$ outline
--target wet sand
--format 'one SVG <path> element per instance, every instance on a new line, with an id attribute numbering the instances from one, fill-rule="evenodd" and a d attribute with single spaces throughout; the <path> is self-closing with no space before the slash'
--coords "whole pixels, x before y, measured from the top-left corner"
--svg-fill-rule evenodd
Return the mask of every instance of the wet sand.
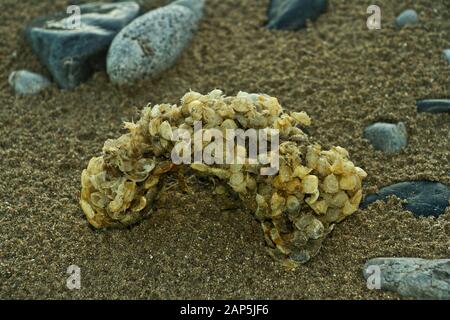
<path id="1" fill-rule="evenodd" d="M 268 30 L 262 27 L 266 19 L 267 0 L 208 0 L 205 17 L 195 38 L 174 67 L 157 79 L 143 80 L 132 87 L 120 88 L 111 84 L 104 72 L 97 73 L 89 81 L 72 91 L 53 89 L 34 97 L 14 97 L 7 83 L 9 72 L 23 68 L 47 74 L 19 33 L 34 16 L 65 9 L 66 1 L 24 1 L 2 0 L 0 10 L 0 155 L 0 298 L 81 299 L 229 299 L 398 299 L 397 294 L 367 290 L 361 269 L 367 259 L 380 256 L 442 258 L 449 257 L 450 209 L 438 218 L 417 218 L 403 209 L 398 199 L 375 203 L 336 226 L 317 257 L 292 272 L 287 272 L 267 255 L 259 225 L 248 211 L 239 209 L 239 201 L 214 196 L 209 181 L 188 179 L 189 193 L 176 185 L 160 195 L 154 215 L 134 227 L 123 230 L 95 231 L 88 224 L 79 206 L 80 174 L 91 157 L 100 154 L 104 140 L 120 136 L 123 120 L 137 119 L 139 110 L 148 103 L 175 102 L 189 89 L 205 93 L 217 87 L 232 96 L 239 91 L 262 92 L 278 97 L 285 109 L 307 111 L 314 121 L 308 133 L 325 147 L 339 145 L 348 149 L 354 162 L 368 172 L 364 190 L 366 194 L 388 184 L 406 180 L 429 179 L 449 185 L 449 114 L 436 115 L 416 112 L 415 100 L 422 98 L 448 98 L 450 94 L 450 66 L 442 56 L 442 50 L 450 47 L 450 5 L 445 1 L 375 1 L 382 9 L 382 30 L 368 32 L 366 24 L 368 4 L 361 1 L 332 0 L 329 10 L 305 31 L 293 32 Z M 363 128 L 374 121 L 404 121 L 409 134 L 408 146 L 399 154 L 387 155 L 373 149 L 362 136 Z M 406 8 L 413 8 L 420 14 L 421 26 L 399 30 L 393 27 L 394 17 Z M 67 290 L 66 269 L 73 263 L 81 268 L 81 290 Z M 142 1 L 147 9 L 165 1 Z"/>

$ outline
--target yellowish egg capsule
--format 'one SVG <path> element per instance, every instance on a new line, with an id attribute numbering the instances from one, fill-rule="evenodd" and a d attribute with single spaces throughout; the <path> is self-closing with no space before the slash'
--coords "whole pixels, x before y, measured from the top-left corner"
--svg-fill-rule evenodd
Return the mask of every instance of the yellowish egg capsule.
<path id="1" fill-rule="evenodd" d="M 312 120 L 304 111 L 285 113 L 277 98 L 262 94 L 252 94 L 241 92 L 236 96 L 226 97 L 222 91 L 216 89 L 205 95 L 191 90 L 181 98 L 181 105 L 161 104 L 144 108 L 140 119 L 136 122 L 125 122 L 124 127 L 128 132 L 115 139 L 109 139 L 104 144 L 101 156 L 92 158 L 81 175 L 80 205 L 88 221 L 96 228 L 129 226 L 146 217 L 151 211 L 159 192 L 170 192 L 174 184 L 186 187 L 185 179 L 178 177 L 198 175 L 209 180 L 212 194 L 223 195 L 233 191 L 238 194 L 242 207 L 251 209 L 261 224 L 269 254 L 290 269 L 305 262 L 318 253 L 322 242 L 335 224 L 356 211 L 362 199 L 362 181 L 368 174 L 350 161 L 348 151 L 341 147 L 333 147 L 329 150 L 323 150 L 319 144 L 309 142 L 309 138 L 298 126 L 309 126 Z M 235 145 L 236 135 L 227 135 L 229 130 L 239 130 L 246 134 L 254 130 L 264 136 L 267 148 L 259 150 L 261 140 L 257 142 L 258 155 L 252 155 L 250 149 L 254 144 L 247 135 L 245 145 Z M 231 156 L 219 163 L 204 161 L 205 151 L 209 149 L 211 156 L 215 156 L 223 150 L 224 155 Z M 177 155 L 191 157 L 190 161 L 173 163 L 171 156 L 174 148 L 183 150 Z M 224 134 L 218 139 L 205 135 L 210 130 Z M 178 134 L 181 130 L 187 135 L 180 142 Z M 270 174 L 262 174 L 269 167 L 275 170 Z M 231 141 L 231 149 L 226 148 Z"/>

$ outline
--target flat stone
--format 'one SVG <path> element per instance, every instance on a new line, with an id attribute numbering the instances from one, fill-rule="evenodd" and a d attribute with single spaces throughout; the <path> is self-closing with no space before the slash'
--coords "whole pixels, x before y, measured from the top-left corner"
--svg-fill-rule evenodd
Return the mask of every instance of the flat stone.
<path id="1" fill-rule="evenodd" d="M 417 109 L 418 112 L 439 113 L 450 113 L 450 100 L 448 99 L 425 99 L 423 100 L 418 100 L 416 101 Z"/>
<path id="2" fill-rule="evenodd" d="M 400 27 L 402 27 L 406 25 L 414 25 L 418 23 L 419 21 L 416 11 L 412 10 L 413 9 L 410 9 L 403 11 L 396 19 L 395 21 L 397 26 Z"/>
<path id="3" fill-rule="evenodd" d="M 365 265 L 362 273 L 367 280 L 370 276 L 374 281 L 374 285 L 376 282 L 375 277 L 379 276 L 379 281 L 380 289 L 396 292 L 404 297 L 423 299 L 450 299 L 450 259 L 442 259 L 430 260 L 415 258 L 376 258 L 368 261 Z"/>
<path id="4" fill-rule="evenodd" d="M 384 200 L 389 196 L 394 195 L 401 199 L 407 200 L 407 204 L 404 204 L 404 208 L 418 216 L 434 216 L 436 217 L 443 213 L 449 204 L 450 192 L 450 187 L 437 182 L 427 181 L 411 181 L 407 182 L 402 182 L 382 188 L 377 194 L 371 194 L 366 196 L 361 205 L 361 208 L 365 208 L 370 204 L 378 200 Z"/>
<path id="5" fill-rule="evenodd" d="M 20 71 L 15 71 L 10 74 L 8 81 L 10 85 L 16 94 L 25 96 L 34 95 L 51 86 L 51 82 L 47 78 L 42 75 L 26 70 L 18 70 Z"/>
<path id="6" fill-rule="evenodd" d="M 95 70 L 104 67 L 104 62 L 107 50 L 116 34 L 139 14 L 139 5 L 131 1 L 114 3 L 96 3 L 80 5 L 81 17 L 79 27 L 73 25 L 73 20 L 67 13 L 61 13 L 54 15 L 35 19 L 25 30 L 25 38 L 41 61 L 48 69 L 59 86 L 64 89 L 72 89 L 90 77 Z"/>
<path id="7" fill-rule="evenodd" d="M 197 25 L 202 16 L 204 1 L 196 0 L 179 0 L 168 5 L 149 12 L 136 19 L 121 31 L 116 37 L 112 43 L 107 56 L 107 72 L 112 82 L 121 85 L 131 85 L 136 81 L 145 78 L 154 78 L 172 66 L 176 61 L 190 41 L 197 30 Z"/>
<path id="8" fill-rule="evenodd" d="M 268 19 L 267 28 L 272 29 L 297 30 L 306 27 L 307 20 L 316 21 L 321 14 L 326 11 L 328 4 L 328 0 L 271 0 L 268 11 Z"/>
<path id="9" fill-rule="evenodd" d="M 403 122 L 399 122 L 398 124 L 384 123 L 379 122 L 368 126 L 364 130 L 364 138 L 368 139 L 376 150 L 380 150 L 386 153 L 390 154 L 399 152 L 403 148 L 407 145 L 407 137 L 408 137 L 406 128 Z"/>
<path id="10" fill-rule="evenodd" d="M 202 18 L 203 14 L 203 10 L 205 2 L 205 0 L 177 0 L 172 2 L 172 4 L 175 4 L 187 7 L 188 8 L 196 15 L 196 19 L 199 20 Z"/>

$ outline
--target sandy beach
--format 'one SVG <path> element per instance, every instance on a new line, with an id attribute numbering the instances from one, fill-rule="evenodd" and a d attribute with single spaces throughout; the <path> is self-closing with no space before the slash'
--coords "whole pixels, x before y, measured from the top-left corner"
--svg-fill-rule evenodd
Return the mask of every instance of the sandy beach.
<path id="1" fill-rule="evenodd" d="M 401 299 L 396 293 L 367 289 L 362 269 L 366 260 L 375 257 L 449 258 L 450 208 L 438 218 L 418 218 L 404 209 L 398 199 L 374 203 L 337 225 L 317 256 L 294 271 L 287 272 L 267 255 L 260 226 L 249 211 L 240 208 L 237 200 L 214 195 L 211 182 L 191 177 L 187 179 L 189 193 L 177 184 L 160 194 L 154 213 L 147 219 L 124 230 L 94 230 L 88 223 L 79 205 L 81 172 L 92 157 L 100 154 L 104 141 L 124 133 L 122 121 L 137 119 L 141 109 L 149 103 L 176 103 L 190 89 L 204 93 L 219 88 L 229 95 L 235 95 L 240 91 L 265 93 L 277 97 L 286 110 L 306 111 L 314 121 L 307 133 L 326 148 L 337 145 L 347 148 L 354 162 L 368 173 L 364 186 L 365 195 L 395 182 L 426 179 L 450 185 L 449 145 L 450 118 L 448 114 L 417 113 L 415 100 L 426 98 L 450 98 L 450 64 L 443 58 L 442 50 L 450 47 L 450 4 L 446 0 L 376 1 L 382 10 L 382 29 L 369 31 L 366 26 L 368 2 L 355 0 L 331 0 L 329 10 L 303 31 L 277 31 L 264 28 L 268 0 L 207 0 L 204 18 L 195 37 L 174 66 L 155 80 L 143 79 L 129 88 L 112 85 L 105 72 L 98 72 L 89 80 L 70 92 L 54 87 L 34 97 L 16 97 L 8 85 L 8 75 L 15 70 L 25 68 L 48 75 L 23 38 L 22 31 L 34 17 L 64 10 L 68 1 L 32 0 L 22 1 L 2 0 L 0 7 L 0 145 L 0 299 Z M 375 121 L 404 122 L 409 135 L 408 144 L 400 153 L 390 155 L 375 150 L 363 136 L 364 127 Z M 392 25 L 396 15 L 406 8 L 414 8 L 420 15 L 420 25 L 399 30 Z M 70 290 L 66 287 L 67 269 L 71 264 L 81 267 L 81 290 Z M 166 1 L 138 1 L 146 9 L 153 9 Z"/>

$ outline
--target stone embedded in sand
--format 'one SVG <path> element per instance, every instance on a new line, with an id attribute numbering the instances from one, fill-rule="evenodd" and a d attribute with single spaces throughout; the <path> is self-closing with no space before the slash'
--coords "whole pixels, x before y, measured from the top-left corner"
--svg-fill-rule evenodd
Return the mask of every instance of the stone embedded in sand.
<path id="1" fill-rule="evenodd" d="M 192 38 L 197 28 L 197 24 L 201 18 L 204 4 L 204 0 L 180 0 L 152 11 L 138 18 L 120 32 L 112 43 L 107 56 L 107 71 L 111 81 L 119 85 L 131 84 L 140 79 L 156 76 L 173 65 Z"/>
<path id="2" fill-rule="evenodd" d="M 284 112 L 277 99 L 266 95 L 241 92 L 236 96 L 226 98 L 219 89 L 205 95 L 195 92 L 188 92 L 181 100 L 181 105 L 161 104 L 144 108 L 140 120 L 136 123 L 125 123 L 128 132 L 117 139 L 105 141 L 102 156 L 92 158 L 82 174 L 81 206 L 91 224 L 97 228 L 126 226 L 141 220 L 151 212 L 155 198 L 164 182 L 165 173 L 176 170 L 189 170 L 197 175 L 210 177 L 216 186 L 221 186 L 239 195 L 243 206 L 253 211 L 261 224 L 270 255 L 290 268 L 307 261 L 318 252 L 324 239 L 336 223 L 357 211 L 362 198 L 362 181 L 367 174 L 351 162 L 347 151 L 339 146 L 324 151 L 321 146 L 310 142 L 307 135 L 299 128 L 310 124 L 310 119 L 305 112 Z M 216 149 L 215 154 L 235 138 L 227 136 L 230 129 L 254 129 L 279 134 L 279 145 L 274 147 L 271 140 L 269 149 L 260 151 L 256 158 L 251 151 L 251 143 L 232 147 L 232 161 L 227 164 L 178 161 L 177 157 L 191 159 L 222 142 L 223 146 Z M 202 135 L 205 131 L 195 130 L 199 120 L 204 130 L 210 130 L 221 133 L 223 138 L 211 140 Z M 266 175 L 264 170 L 268 169 L 263 160 L 273 160 L 278 152 L 278 169 Z M 194 141 L 194 148 L 185 149 L 187 141 Z M 176 137 L 181 128 L 188 136 Z M 202 140 L 205 145 L 196 146 L 196 138 Z"/>
<path id="3" fill-rule="evenodd" d="M 429 260 L 417 258 L 376 258 L 368 261 L 365 265 L 363 270 L 363 274 L 366 279 L 373 280 L 372 285 L 380 285 L 380 289 L 385 290 L 393 291 L 405 297 L 421 299 L 450 299 L 450 259 L 443 259 Z"/>
<path id="4" fill-rule="evenodd" d="M 407 203 L 403 205 L 405 209 L 410 211 L 419 216 L 438 216 L 444 212 L 447 206 L 449 206 L 450 194 L 450 187 L 437 182 L 427 181 L 410 181 L 395 184 L 383 188 L 376 194 L 367 195 L 360 207 L 364 208 L 378 200 L 384 200 L 389 196 L 394 195 L 401 199 L 407 200 Z"/>
<path id="5" fill-rule="evenodd" d="M 18 70 L 20 71 L 15 71 L 10 74 L 8 81 L 10 85 L 16 94 L 26 96 L 31 95 L 35 95 L 42 91 L 51 86 L 51 82 L 45 77 L 39 74 L 26 70 Z"/>
<path id="6" fill-rule="evenodd" d="M 396 124 L 388 123 L 383 123 L 380 122 L 372 124 L 364 129 L 364 138 L 368 139 L 376 150 L 380 150 L 386 153 L 396 153 L 398 152 L 407 145 L 407 133 L 406 128 L 403 122 L 400 122 Z"/>
<path id="7" fill-rule="evenodd" d="M 417 100 L 416 104 L 417 106 L 417 110 L 418 112 L 439 113 L 450 113 L 450 99 L 424 99 L 422 100 Z"/>
<path id="8" fill-rule="evenodd" d="M 395 22 L 398 27 L 403 27 L 406 25 L 414 25 L 418 23 L 419 21 L 416 11 L 412 10 L 413 9 L 409 9 L 404 11 L 396 18 Z"/>
<path id="9" fill-rule="evenodd" d="M 203 10 L 205 2 L 205 0 L 176 0 L 171 3 L 177 5 L 184 6 L 188 8 L 196 15 L 196 19 L 201 19 L 203 15 Z"/>
<path id="10" fill-rule="evenodd" d="M 25 30 L 25 37 L 35 53 L 51 73 L 56 83 L 63 89 L 71 89 L 88 79 L 96 68 L 104 67 L 104 59 L 108 48 L 115 35 L 126 25 L 139 14 L 139 5 L 131 1 L 115 3 L 100 3 L 84 4 L 79 6 L 81 12 L 80 19 L 80 26 L 74 26 L 75 20 L 64 12 L 53 16 L 36 18 Z"/>
<path id="11" fill-rule="evenodd" d="M 328 0 L 271 0 L 268 11 L 268 20 L 267 27 L 270 29 L 274 29 L 297 30 L 305 27 L 307 20 L 316 21 L 321 14 L 325 12 L 328 4 Z"/>

